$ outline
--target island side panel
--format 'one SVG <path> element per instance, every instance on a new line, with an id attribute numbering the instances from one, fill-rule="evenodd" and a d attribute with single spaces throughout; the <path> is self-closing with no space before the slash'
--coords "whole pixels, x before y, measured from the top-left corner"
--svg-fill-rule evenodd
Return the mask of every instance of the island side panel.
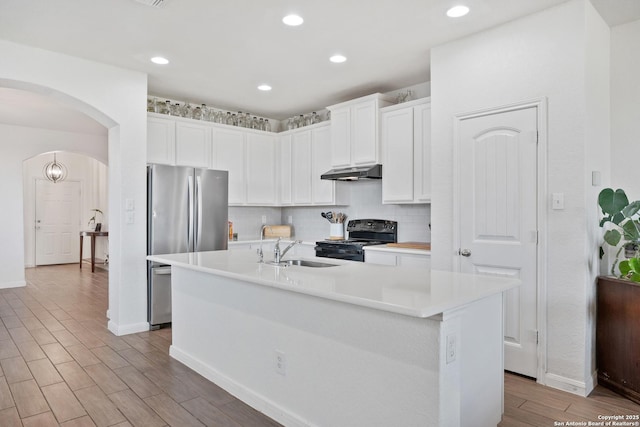
<path id="1" fill-rule="evenodd" d="M 442 366 L 440 340 L 443 321 L 409 317 L 227 278 L 174 266 L 172 279 L 173 331 L 172 355 L 252 406 L 286 425 L 343 425 L 356 426 L 425 425 L 434 426 L 445 425 L 441 408 L 451 412 L 451 405 L 441 403 L 451 399 L 440 386 Z M 276 351 L 285 355 L 284 375 L 276 370 Z"/>

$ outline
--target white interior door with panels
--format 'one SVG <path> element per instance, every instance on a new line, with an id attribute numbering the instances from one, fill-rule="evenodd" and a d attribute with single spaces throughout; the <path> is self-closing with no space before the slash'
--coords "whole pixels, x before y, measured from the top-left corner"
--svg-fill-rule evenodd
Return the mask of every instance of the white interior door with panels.
<path id="1" fill-rule="evenodd" d="M 458 211 L 460 272 L 516 277 L 522 281 L 522 285 L 504 295 L 504 306 L 505 369 L 532 377 L 537 377 L 537 285 L 538 255 L 537 160 L 538 112 L 536 106 L 471 116 L 458 121 L 458 164 L 459 178 Z"/>
<path id="2" fill-rule="evenodd" d="M 64 181 L 56 183 L 38 179 L 36 183 L 35 224 L 36 234 L 36 265 L 45 265 L 75 263 L 79 261 L 80 202 L 80 183 L 76 181 Z"/>

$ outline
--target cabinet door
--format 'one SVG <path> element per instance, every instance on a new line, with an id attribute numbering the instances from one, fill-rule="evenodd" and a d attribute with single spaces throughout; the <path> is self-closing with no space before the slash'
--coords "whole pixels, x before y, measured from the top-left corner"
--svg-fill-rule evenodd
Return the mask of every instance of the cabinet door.
<path id="1" fill-rule="evenodd" d="M 331 111 L 331 122 L 330 126 L 331 130 L 331 167 L 335 168 L 349 166 L 351 163 L 351 114 L 349 108 L 344 108 Z"/>
<path id="2" fill-rule="evenodd" d="M 411 203 L 414 199 L 414 109 L 410 107 L 381 113 L 381 140 L 383 155 L 383 166 L 382 195 L 383 203 Z"/>
<path id="3" fill-rule="evenodd" d="M 214 128 L 213 133 L 213 141 L 214 151 L 213 162 L 215 170 L 216 169 L 229 171 L 229 204 L 244 204 L 246 199 L 245 182 L 245 147 L 244 134 L 242 131 Z"/>
<path id="4" fill-rule="evenodd" d="M 368 101 L 352 107 L 351 118 L 351 161 L 353 165 L 373 164 L 379 161 L 377 130 L 378 123 L 377 118 L 378 114 L 377 101 Z"/>
<path id="5" fill-rule="evenodd" d="M 275 139 L 275 135 L 247 133 L 246 138 L 246 144 L 247 166 L 246 172 L 247 184 L 247 203 L 257 205 L 276 205 L 276 172 Z"/>
<path id="6" fill-rule="evenodd" d="M 291 134 L 280 138 L 278 150 L 279 157 L 278 168 L 279 174 L 278 176 L 279 180 L 278 184 L 279 190 L 279 203 L 282 205 L 290 205 L 292 202 L 292 149 L 291 151 L 292 138 Z"/>
<path id="7" fill-rule="evenodd" d="M 195 124 L 178 122 L 176 125 L 176 165 L 189 166 L 205 168 L 209 168 L 211 164 L 211 127 Z"/>
<path id="8" fill-rule="evenodd" d="M 431 267 L 430 256 L 424 255 L 419 255 L 401 254 L 403 255 L 398 255 L 397 260 L 397 266 L 414 267 L 425 268 L 430 269 Z"/>
<path id="9" fill-rule="evenodd" d="M 373 251 L 369 251 L 365 250 L 365 263 L 384 265 L 396 266 L 396 255 L 393 253 L 388 253 Z"/>
<path id="10" fill-rule="evenodd" d="M 311 180 L 312 184 L 312 195 L 314 204 L 333 204 L 335 201 L 335 181 L 325 180 L 320 179 L 321 174 L 327 172 L 331 167 L 330 134 L 330 126 L 317 128 L 312 130 L 312 163 L 313 163 Z"/>
<path id="11" fill-rule="evenodd" d="M 292 196 L 294 204 L 312 204 L 312 188 L 311 137 L 311 131 L 305 131 L 292 134 Z"/>
<path id="12" fill-rule="evenodd" d="M 147 122 L 147 162 L 151 163 L 171 165 L 175 165 L 175 121 L 168 119 L 152 117 L 148 117 Z"/>
<path id="13" fill-rule="evenodd" d="M 414 197 L 417 202 L 431 202 L 431 105 L 427 104 L 414 107 L 414 190 Z"/>

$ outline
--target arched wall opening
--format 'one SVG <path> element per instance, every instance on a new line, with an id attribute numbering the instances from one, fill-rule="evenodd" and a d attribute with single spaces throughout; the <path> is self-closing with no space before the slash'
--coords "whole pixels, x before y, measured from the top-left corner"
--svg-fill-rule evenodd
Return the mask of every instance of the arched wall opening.
<path id="1" fill-rule="evenodd" d="M 62 149 L 85 154 L 109 164 L 108 192 L 109 210 L 109 253 L 110 257 L 108 327 L 116 336 L 147 330 L 146 313 L 146 228 L 145 218 L 146 194 L 146 104 L 147 81 L 145 74 L 0 40 L 0 86 L 29 91 L 52 97 L 88 115 L 108 129 L 107 150 L 87 145 Z M 44 139 L 40 146 L 29 143 L 39 131 L 26 132 L 24 128 L 0 125 L 0 181 L 12 184 L 0 186 L 0 198 L 13 201 L 0 212 L 0 255 L 4 261 L 0 265 L 0 287 L 24 286 L 24 250 L 23 161 L 44 152 L 60 150 L 60 146 Z M 133 211 L 125 211 L 124 206 L 133 206 Z M 125 224 L 125 217 L 134 219 Z"/>

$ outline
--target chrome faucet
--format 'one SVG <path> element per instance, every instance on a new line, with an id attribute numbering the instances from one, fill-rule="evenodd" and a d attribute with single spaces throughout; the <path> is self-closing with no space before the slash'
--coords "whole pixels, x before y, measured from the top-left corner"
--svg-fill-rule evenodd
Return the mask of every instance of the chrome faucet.
<path id="1" fill-rule="evenodd" d="M 279 244 L 281 239 L 279 238 L 278 238 L 275 245 L 274 250 L 274 263 L 278 264 L 279 263 L 280 263 L 282 258 L 293 246 L 302 242 L 301 240 L 297 240 L 288 245 L 285 249 L 281 251 Z"/>
<path id="2" fill-rule="evenodd" d="M 259 257 L 258 263 L 263 263 L 263 251 L 262 246 L 265 228 L 269 228 L 270 231 L 272 231 L 271 227 L 267 225 L 263 225 L 261 228 L 260 235 L 260 246 L 257 252 Z"/>

